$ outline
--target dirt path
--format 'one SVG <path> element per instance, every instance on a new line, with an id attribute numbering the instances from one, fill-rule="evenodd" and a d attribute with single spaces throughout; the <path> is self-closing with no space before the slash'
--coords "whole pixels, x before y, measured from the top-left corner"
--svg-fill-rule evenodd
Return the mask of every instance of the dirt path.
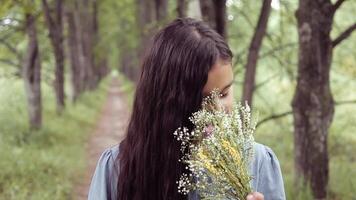
<path id="1" fill-rule="evenodd" d="M 83 178 L 76 186 L 74 190 L 74 200 L 86 200 L 88 192 L 90 182 L 96 166 L 98 160 L 101 154 L 105 149 L 118 143 L 123 137 L 124 131 L 126 127 L 128 120 L 129 114 L 128 107 L 123 94 L 120 90 L 119 80 L 114 78 L 109 88 L 106 102 L 103 107 L 97 124 L 95 128 L 86 145 L 87 159 L 87 168 L 85 174 Z"/>

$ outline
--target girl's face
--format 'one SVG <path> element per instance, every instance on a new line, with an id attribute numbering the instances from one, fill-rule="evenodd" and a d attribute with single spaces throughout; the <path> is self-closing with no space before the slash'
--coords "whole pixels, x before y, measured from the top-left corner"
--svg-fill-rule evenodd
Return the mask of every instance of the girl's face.
<path id="1" fill-rule="evenodd" d="M 215 89 L 219 90 L 220 97 L 220 101 L 222 105 L 226 111 L 231 112 L 232 108 L 233 100 L 233 72 L 231 64 L 231 62 L 225 61 L 218 59 L 211 69 L 208 74 L 208 79 L 203 89 L 203 93 L 204 97 L 208 95 Z"/>

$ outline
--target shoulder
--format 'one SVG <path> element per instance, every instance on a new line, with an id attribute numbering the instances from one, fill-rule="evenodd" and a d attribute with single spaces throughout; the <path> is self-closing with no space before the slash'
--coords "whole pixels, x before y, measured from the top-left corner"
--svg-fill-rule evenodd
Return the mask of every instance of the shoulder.
<path id="1" fill-rule="evenodd" d="M 107 156 L 111 159 L 116 160 L 116 159 L 119 154 L 119 144 L 115 145 L 106 149 L 102 154 L 102 156 L 106 155 Z"/>
<path id="2" fill-rule="evenodd" d="M 260 192 L 264 194 L 266 200 L 270 199 L 281 200 L 285 199 L 284 185 L 280 165 L 278 159 L 276 155 L 271 148 L 265 145 L 258 143 L 254 143 L 254 158 L 251 166 L 250 167 L 252 178 L 252 185 L 254 190 Z"/>
<path id="3" fill-rule="evenodd" d="M 99 159 L 97 163 L 95 171 L 91 181 L 88 197 L 89 200 L 100 199 L 116 199 L 116 195 L 117 191 L 116 188 L 118 177 L 118 172 L 119 166 L 116 158 L 119 154 L 119 144 L 111 147 L 104 150 Z"/>
<path id="4" fill-rule="evenodd" d="M 255 162 L 256 160 L 258 164 L 261 165 L 265 162 L 269 162 L 273 161 L 278 162 L 278 159 L 276 155 L 271 148 L 265 145 L 255 142 L 254 145 L 254 156 Z"/>
<path id="5" fill-rule="evenodd" d="M 110 147 L 104 150 L 99 159 L 97 164 L 97 168 L 102 169 L 111 170 L 117 167 L 118 163 L 117 164 L 116 159 L 119 154 L 119 145 L 115 145 L 115 146 Z"/>

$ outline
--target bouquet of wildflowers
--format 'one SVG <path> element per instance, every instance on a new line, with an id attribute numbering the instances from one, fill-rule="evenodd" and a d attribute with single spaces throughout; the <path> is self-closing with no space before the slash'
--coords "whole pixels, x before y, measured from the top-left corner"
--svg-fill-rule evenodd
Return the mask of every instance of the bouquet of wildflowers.
<path id="1" fill-rule="evenodd" d="M 187 194 L 193 190 L 197 190 L 202 199 L 234 199 L 243 200 L 251 191 L 250 182 L 251 178 L 248 173 L 248 164 L 252 161 L 253 153 L 253 144 L 254 142 L 253 133 L 257 124 L 251 122 L 251 113 L 248 105 L 243 106 L 241 103 L 235 103 L 231 112 L 226 113 L 218 100 L 219 94 L 214 90 L 211 95 L 207 97 L 203 100 L 202 109 L 196 112 L 190 117 L 190 121 L 194 124 L 195 128 L 191 131 L 184 127 L 178 128 L 174 133 L 175 137 L 181 144 L 181 150 L 183 155 L 180 161 L 186 163 L 191 173 L 182 175 L 177 183 L 179 193 Z"/>

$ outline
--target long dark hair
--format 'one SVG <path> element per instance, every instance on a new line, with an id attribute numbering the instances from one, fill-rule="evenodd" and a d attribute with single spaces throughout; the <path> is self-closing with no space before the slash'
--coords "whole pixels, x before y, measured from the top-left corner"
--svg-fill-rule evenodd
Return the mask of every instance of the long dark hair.
<path id="1" fill-rule="evenodd" d="M 173 133 L 178 127 L 183 126 L 193 128 L 189 118 L 191 114 L 200 108 L 203 96 L 203 88 L 207 81 L 209 71 L 216 61 L 220 59 L 231 61 L 232 54 L 227 44 L 221 36 L 202 22 L 187 17 L 175 20 L 157 33 L 150 48 L 146 54 L 142 64 L 142 73 L 136 90 L 131 117 L 127 130 L 127 137 L 120 143 L 120 153 L 118 157 L 119 166 L 118 195 L 118 200 L 167 200 L 186 199 L 187 197 L 178 193 L 176 181 L 185 170 L 185 165 L 178 161 L 181 155 L 180 150 L 180 144 L 173 138 Z"/>

